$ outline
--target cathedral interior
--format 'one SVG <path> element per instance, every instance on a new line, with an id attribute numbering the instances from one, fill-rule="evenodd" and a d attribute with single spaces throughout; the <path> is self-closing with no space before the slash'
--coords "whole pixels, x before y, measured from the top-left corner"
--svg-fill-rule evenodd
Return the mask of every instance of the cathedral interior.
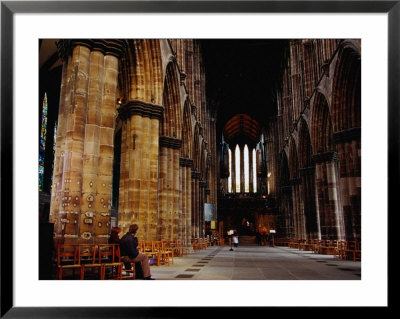
<path id="1" fill-rule="evenodd" d="M 111 228 L 118 227 L 126 234 L 131 224 L 139 225 L 138 241 L 179 239 L 188 247 L 198 238 L 218 239 L 218 243 L 229 244 L 229 230 L 235 230 L 243 241 L 254 242 L 260 230 L 274 238 L 275 244 L 314 240 L 361 241 L 361 40 L 355 39 L 41 39 L 39 45 L 39 210 L 40 237 L 56 244 L 107 243 Z"/>

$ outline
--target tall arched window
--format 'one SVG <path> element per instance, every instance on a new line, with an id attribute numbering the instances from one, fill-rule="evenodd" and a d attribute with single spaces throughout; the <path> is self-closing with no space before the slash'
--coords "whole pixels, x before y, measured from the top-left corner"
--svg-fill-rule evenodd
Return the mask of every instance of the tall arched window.
<path id="1" fill-rule="evenodd" d="M 247 144 L 244 147 L 244 183 L 245 187 L 244 192 L 248 193 L 250 188 L 249 177 L 249 152 Z"/>
<path id="2" fill-rule="evenodd" d="M 232 193 L 232 153 L 230 149 L 228 149 L 228 164 L 229 168 L 228 185 L 228 193 Z"/>
<path id="3" fill-rule="evenodd" d="M 41 123 L 41 127 L 39 145 L 39 190 L 43 190 L 44 165 L 45 151 L 46 144 L 47 122 L 47 115 L 48 109 L 47 98 L 47 94 L 45 93 L 42 106 Z"/>
<path id="4" fill-rule="evenodd" d="M 240 172 L 240 150 L 239 145 L 236 145 L 235 152 L 235 175 L 236 187 L 235 189 L 236 193 L 240 193 L 240 177 L 241 179 Z"/>
<path id="5" fill-rule="evenodd" d="M 257 191 L 257 175 L 256 158 L 256 151 L 257 150 L 253 149 L 252 155 L 252 159 L 253 167 L 252 165 L 253 170 L 252 174 L 253 182 L 253 192 L 256 193 Z"/>

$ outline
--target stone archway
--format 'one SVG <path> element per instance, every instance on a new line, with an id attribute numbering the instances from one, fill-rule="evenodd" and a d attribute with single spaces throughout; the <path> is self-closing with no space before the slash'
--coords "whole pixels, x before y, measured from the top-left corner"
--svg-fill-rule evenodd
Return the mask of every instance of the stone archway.
<path id="1" fill-rule="evenodd" d="M 324 95 L 317 93 L 315 97 L 312 112 L 312 144 L 314 152 L 312 158 L 316 168 L 316 178 L 317 200 L 321 235 L 321 239 L 334 239 L 343 240 L 344 234 L 343 215 L 341 205 L 341 197 L 339 179 L 338 155 L 333 137 L 332 123 L 328 103 Z"/>
<path id="2" fill-rule="evenodd" d="M 339 48 L 337 61 L 334 76 L 332 94 L 332 115 L 333 121 L 334 139 L 337 145 L 340 164 L 340 181 L 343 198 L 343 208 L 346 230 L 346 240 L 361 240 L 361 64 L 360 49 L 357 44 L 351 41 L 344 41 Z"/>
<path id="3" fill-rule="evenodd" d="M 293 211 L 292 186 L 290 184 L 290 174 L 288 160 L 285 150 L 280 153 L 279 168 L 279 195 L 278 199 L 279 207 L 278 206 L 279 212 L 277 223 L 279 229 L 278 230 L 279 237 L 295 238 Z"/>
<path id="4" fill-rule="evenodd" d="M 158 233 L 161 239 L 182 239 L 181 223 L 182 217 L 182 211 L 179 206 L 181 193 L 179 183 L 180 151 L 182 144 L 182 121 L 178 72 L 174 61 L 167 64 L 163 96 L 164 114 L 163 121 L 160 127 L 160 152 L 159 161 L 160 165 L 159 176 L 159 198 L 160 204 L 158 226 Z"/>
<path id="5" fill-rule="evenodd" d="M 306 232 L 308 239 L 318 239 L 320 231 L 319 226 L 319 220 L 316 207 L 316 198 L 315 175 L 315 165 L 312 161 L 312 151 L 311 140 L 308 126 L 305 120 L 301 116 L 299 127 L 299 145 L 298 149 L 300 154 L 299 159 L 299 174 L 302 181 L 303 199 Z"/>

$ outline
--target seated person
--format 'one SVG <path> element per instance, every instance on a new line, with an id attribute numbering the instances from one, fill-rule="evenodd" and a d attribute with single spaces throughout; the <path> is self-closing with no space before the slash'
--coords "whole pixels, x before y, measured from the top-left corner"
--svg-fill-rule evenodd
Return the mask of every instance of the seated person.
<path id="1" fill-rule="evenodd" d="M 137 247 L 138 245 L 138 240 L 136 236 L 135 236 L 139 228 L 137 224 L 134 224 L 129 227 L 129 231 L 122 237 L 120 242 L 121 256 L 121 261 L 125 263 L 125 267 L 130 269 L 131 265 L 129 264 L 132 262 L 140 262 L 142 267 L 144 279 L 147 280 L 152 280 L 150 272 L 149 260 L 147 255 L 140 252 Z"/>

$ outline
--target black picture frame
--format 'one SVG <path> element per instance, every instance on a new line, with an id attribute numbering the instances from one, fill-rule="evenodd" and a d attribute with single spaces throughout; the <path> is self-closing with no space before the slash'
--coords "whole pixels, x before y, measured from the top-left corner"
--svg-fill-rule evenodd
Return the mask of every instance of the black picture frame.
<path id="1" fill-rule="evenodd" d="M 175 318 L 186 317 L 200 312 L 189 307 L 176 307 L 134 308 L 128 307 L 118 308 L 88 307 L 84 308 L 78 307 L 14 307 L 13 290 L 13 245 L 12 241 L 13 231 L 13 130 L 13 62 L 13 16 L 17 13 L 121 13 L 125 12 L 154 13 L 196 13 L 203 12 L 207 13 L 240 12 L 253 13 L 257 12 L 276 13 L 388 13 L 388 171 L 388 203 L 389 211 L 398 212 L 397 193 L 399 186 L 399 133 L 400 79 L 400 0 L 390 1 L 272 1 L 216 1 L 25 1 L 1 1 L 1 201 L 1 317 L 10 318 L 140 318 L 148 317 L 155 318 Z M 213 316 L 222 316 L 226 310 L 222 306 L 210 310 Z M 305 308 L 292 308 L 293 314 L 301 316 Z M 390 297 L 388 303 L 389 307 L 382 310 L 390 310 Z M 394 223 L 387 223 L 394 228 Z"/>

